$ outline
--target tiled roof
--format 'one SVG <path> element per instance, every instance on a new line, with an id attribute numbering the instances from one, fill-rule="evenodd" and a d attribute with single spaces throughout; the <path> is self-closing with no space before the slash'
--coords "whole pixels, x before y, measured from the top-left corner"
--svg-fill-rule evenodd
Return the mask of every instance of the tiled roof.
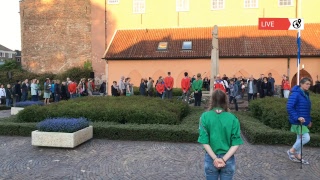
<path id="1" fill-rule="evenodd" d="M 12 51 L 12 50 L 0 44 L 0 50 L 7 51 Z"/>
<path id="2" fill-rule="evenodd" d="M 195 58 L 210 58 L 211 54 L 212 31 L 213 27 L 206 27 L 202 28 L 182 28 L 160 29 L 119 30 L 117 31 L 113 40 L 109 48 L 105 58 L 109 60 L 124 59 L 146 59 Z M 297 42 L 296 44 L 297 31 L 259 30 L 257 26 L 232 26 L 228 27 L 219 27 L 218 33 L 219 43 L 219 57 L 285 57 L 297 55 Z M 301 31 L 301 56 L 320 56 L 320 24 L 305 24 L 305 29 Z M 163 41 L 168 41 L 168 49 L 165 51 L 157 51 L 158 44 Z M 182 51 L 182 45 L 183 41 L 192 41 L 192 50 Z"/>

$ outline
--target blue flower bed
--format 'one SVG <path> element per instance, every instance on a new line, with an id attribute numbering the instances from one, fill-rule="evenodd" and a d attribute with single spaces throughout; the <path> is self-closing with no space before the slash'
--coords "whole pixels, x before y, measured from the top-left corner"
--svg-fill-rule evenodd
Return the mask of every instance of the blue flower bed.
<path id="1" fill-rule="evenodd" d="M 72 133 L 85 128 L 89 126 L 89 121 L 85 118 L 49 118 L 42 121 L 37 124 L 37 128 L 39 131 L 48 132 L 59 132 Z"/>
<path id="2" fill-rule="evenodd" d="M 43 106 L 45 104 L 41 101 L 23 101 L 21 102 L 17 102 L 15 105 L 15 107 L 25 107 L 35 105 Z"/>

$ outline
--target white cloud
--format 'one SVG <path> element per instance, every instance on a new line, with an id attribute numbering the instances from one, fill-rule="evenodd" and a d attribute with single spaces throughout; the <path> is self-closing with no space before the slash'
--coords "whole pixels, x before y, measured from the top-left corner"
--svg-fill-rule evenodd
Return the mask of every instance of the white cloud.
<path id="1" fill-rule="evenodd" d="M 18 49 L 16 50 L 21 50 L 21 40 L 20 15 L 19 13 L 20 9 L 19 4 L 19 0 L 0 0 L 0 8 L 1 6 L 0 15 L 0 44 L 9 48 L 13 50 Z"/>

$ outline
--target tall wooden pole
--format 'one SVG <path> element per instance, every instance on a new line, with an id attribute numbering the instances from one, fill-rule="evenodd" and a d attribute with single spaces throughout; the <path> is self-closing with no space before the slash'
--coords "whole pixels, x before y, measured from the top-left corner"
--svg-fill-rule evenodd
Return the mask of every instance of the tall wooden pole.
<path id="1" fill-rule="evenodd" d="M 211 72 L 210 89 L 210 94 L 212 94 L 214 87 L 214 81 L 215 81 L 214 77 L 218 74 L 219 74 L 219 53 L 218 36 L 218 27 L 219 26 L 215 25 L 213 30 L 212 33 L 212 43 L 211 60 Z"/>

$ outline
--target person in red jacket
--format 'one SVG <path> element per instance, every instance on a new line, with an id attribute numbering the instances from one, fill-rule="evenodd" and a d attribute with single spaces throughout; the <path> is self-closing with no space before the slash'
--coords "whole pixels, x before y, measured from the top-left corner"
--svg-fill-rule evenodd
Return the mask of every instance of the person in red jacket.
<path id="1" fill-rule="evenodd" d="M 174 84 L 174 80 L 171 76 L 171 72 L 168 72 L 168 76 L 164 79 L 165 89 L 165 95 L 167 98 L 172 99 L 172 89 Z"/>
<path id="2" fill-rule="evenodd" d="M 181 81 L 181 86 L 183 93 L 182 95 L 183 101 L 188 102 L 190 93 L 189 91 L 190 89 L 190 78 L 188 76 L 188 72 L 185 72 L 184 75 L 185 76 Z"/>
<path id="3" fill-rule="evenodd" d="M 165 86 L 162 79 L 161 78 L 157 81 L 159 82 L 156 84 L 156 89 L 157 93 L 160 98 L 164 99 Z"/>
<path id="4" fill-rule="evenodd" d="M 70 94 L 70 98 L 75 98 L 76 96 L 77 84 L 75 82 L 71 81 L 68 86 L 68 90 Z"/>
<path id="5" fill-rule="evenodd" d="M 284 98 L 288 98 L 289 97 L 291 86 L 290 88 L 289 78 L 287 75 L 285 78 L 285 82 L 283 84 Z"/>

